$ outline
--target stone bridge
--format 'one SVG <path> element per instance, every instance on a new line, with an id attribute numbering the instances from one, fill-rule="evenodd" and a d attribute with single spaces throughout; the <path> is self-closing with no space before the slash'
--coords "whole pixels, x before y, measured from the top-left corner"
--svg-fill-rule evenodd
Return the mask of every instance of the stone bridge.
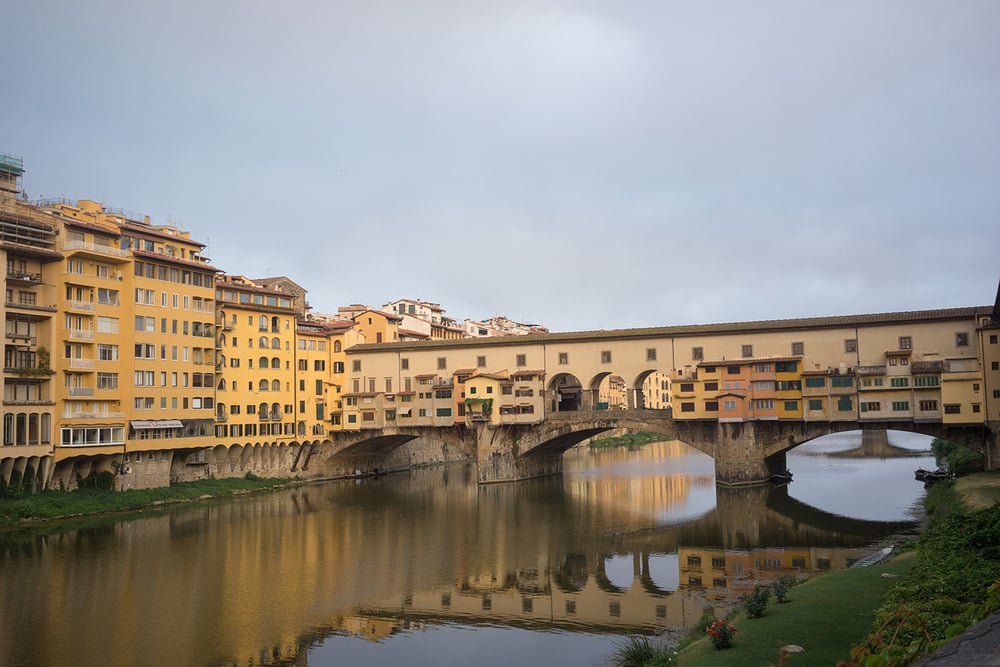
<path id="1" fill-rule="evenodd" d="M 614 429 L 655 432 L 683 442 L 714 458 L 717 483 L 726 487 L 766 483 L 774 473 L 785 469 L 785 453 L 792 448 L 821 436 L 848 431 L 883 432 L 890 429 L 914 432 L 948 439 L 983 452 L 985 442 L 987 457 L 995 446 L 996 437 L 984 425 L 960 426 L 902 421 L 870 422 L 844 421 L 828 422 L 758 421 L 748 422 L 674 421 L 669 410 L 600 410 L 549 413 L 541 423 L 491 426 L 485 424 L 457 425 L 446 427 L 412 427 L 332 433 L 332 447 L 321 453 L 322 468 L 354 471 L 363 475 L 405 468 L 414 455 L 401 456 L 400 450 L 403 446 L 440 448 L 444 460 L 465 456 L 477 459 L 479 483 L 503 482 L 561 473 L 563 469 L 562 456 L 570 448 L 590 438 Z"/>

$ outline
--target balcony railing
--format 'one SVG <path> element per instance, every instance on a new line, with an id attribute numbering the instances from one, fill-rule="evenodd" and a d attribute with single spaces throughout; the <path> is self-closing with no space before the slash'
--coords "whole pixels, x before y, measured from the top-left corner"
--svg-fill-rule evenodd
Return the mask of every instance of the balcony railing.
<path id="1" fill-rule="evenodd" d="M 68 241 L 64 243 L 63 249 L 66 251 L 75 251 L 79 250 L 125 258 L 129 257 L 129 251 L 109 246 L 79 241 Z"/>
<path id="2" fill-rule="evenodd" d="M 874 366 L 858 366 L 854 369 L 856 374 L 860 376 L 869 375 L 882 375 L 886 374 L 886 365 L 876 365 Z"/>
<path id="3" fill-rule="evenodd" d="M 109 418 L 122 419 L 126 416 L 124 412 L 103 411 L 99 412 L 78 412 L 64 411 L 62 418 L 65 419 L 100 419 Z"/>
<path id="4" fill-rule="evenodd" d="M 95 363 L 93 359 L 71 358 L 69 361 L 69 367 L 76 369 L 92 369 L 95 367 Z"/>
<path id="5" fill-rule="evenodd" d="M 88 340 L 94 340 L 94 330 L 69 329 L 69 338 L 73 339 Z"/>
<path id="6" fill-rule="evenodd" d="M 87 311 L 91 312 L 95 310 L 95 306 L 93 302 L 87 301 L 71 300 L 69 303 L 69 309 L 74 310 L 78 310 Z"/>
<path id="7" fill-rule="evenodd" d="M 40 273 L 21 271 L 7 271 L 7 279 L 11 280 L 38 284 L 42 282 L 42 274 Z"/>
<path id="8" fill-rule="evenodd" d="M 6 332 L 6 338 L 13 340 L 20 340 L 24 341 L 29 345 L 33 346 L 37 344 L 37 340 L 35 336 L 27 333 L 13 332 Z"/>
<path id="9" fill-rule="evenodd" d="M 82 387 L 70 387 L 69 390 L 69 395 L 72 397 L 90 397 L 94 396 L 94 388 Z"/>

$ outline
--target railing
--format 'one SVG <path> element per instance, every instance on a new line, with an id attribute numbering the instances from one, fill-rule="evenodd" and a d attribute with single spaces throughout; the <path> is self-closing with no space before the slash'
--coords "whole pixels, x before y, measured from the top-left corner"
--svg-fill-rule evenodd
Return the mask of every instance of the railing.
<path id="1" fill-rule="evenodd" d="M 23 340 L 29 345 L 33 346 L 37 344 L 37 340 L 35 336 L 26 333 L 12 332 L 6 332 L 6 337 L 12 340 Z"/>
<path id="2" fill-rule="evenodd" d="M 95 307 L 94 303 L 89 301 L 85 301 L 71 300 L 69 303 L 69 308 L 72 310 L 95 311 Z"/>
<path id="3" fill-rule="evenodd" d="M 69 361 L 69 368 L 86 369 L 93 369 L 95 366 L 94 359 L 72 358 Z"/>
<path id="4" fill-rule="evenodd" d="M 141 222 L 145 219 L 145 214 L 117 207 L 104 206 L 103 211 L 108 214 L 117 215 L 132 220 Z"/>
<path id="5" fill-rule="evenodd" d="M 37 407 L 44 407 L 55 406 L 55 402 L 47 399 L 26 399 L 22 400 L 14 399 L 5 399 L 2 404 L 6 406 Z"/>
<path id="6" fill-rule="evenodd" d="M 0 153 L 0 166 L 14 171 L 23 172 L 23 158 L 5 153 Z"/>
<path id="7" fill-rule="evenodd" d="M 70 387 L 69 390 L 69 395 L 72 397 L 90 397 L 94 396 L 94 388 L 76 387 Z"/>
<path id="8" fill-rule="evenodd" d="M 80 250 L 93 252 L 125 258 L 129 257 L 129 251 L 122 249 L 104 245 L 78 241 L 66 241 L 63 246 L 63 250 L 68 251 L 75 251 Z"/>
<path id="9" fill-rule="evenodd" d="M 69 329 L 69 338 L 73 339 L 90 340 L 94 340 L 94 330 Z"/>
<path id="10" fill-rule="evenodd" d="M 62 418 L 65 419 L 98 419 L 109 418 L 122 419 L 126 416 L 124 412 L 113 412 L 109 411 L 101 412 L 76 412 L 64 411 Z"/>
<path id="11" fill-rule="evenodd" d="M 874 366 L 859 366 L 855 367 L 855 373 L 858 375 L 884 375 L 886 372 L 886 365 L 876 365 Z"/>
<path id="12" fill-rule="evenodd" d="M 7 276 L 7 280 L 16 280 L 25 282 L 38 283 L 42 283 L 42 274 L 38 273 L 19 271 L 8 271 Z"/>

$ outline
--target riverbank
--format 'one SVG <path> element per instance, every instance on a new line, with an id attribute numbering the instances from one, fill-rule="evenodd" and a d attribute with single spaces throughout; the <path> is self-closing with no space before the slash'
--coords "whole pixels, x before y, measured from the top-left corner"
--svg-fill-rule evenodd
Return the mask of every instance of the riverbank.
<path id="1" fill-rule="evenodd" d="M 787 654 L 784 664 L 835 664 L 853 659 L 864 665 L 864 657 L 874 654 L 887 658 L 883 664 L 906 665 L 1000 608 L 1000 472 L 992 471 L 933 486 L 924 500 L 929 522 L 916 547 L 876 566 L 844 570 L 813 577 L 790 589 L 790 604 L 771 603 L 763 617 L 749 620 L 742 611 L 732 618 L 737 629 L 733 648 L 716 651 L 706 637 L 695 640 L 677 655 L 680 667 L 717 667 L 780 664 L 779 648 L 788 645 L 802 646 L 804 654 Z"/>
<path id="2" fill-rule="evenodd" d="M 201 480 L 192 482 L 179 482 L 170 486 L 139 490 L 116 491 L 100 488 L 86 488 L 73 491 L 52 490 L 21 497 L 0 500 L 0 528 L 8 528 L 64 519 L 141 511 L 179 503 L 226 498 L 252 493 L 287 487 L 306 483 L 298 478 L 262 478 L 251 474 L 243 478 Z"/>

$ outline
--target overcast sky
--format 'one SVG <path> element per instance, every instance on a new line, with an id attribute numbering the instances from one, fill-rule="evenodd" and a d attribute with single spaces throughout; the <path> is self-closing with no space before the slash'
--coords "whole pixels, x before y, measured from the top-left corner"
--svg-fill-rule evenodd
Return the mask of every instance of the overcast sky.
<path id="1" fill-rule="evenodd" d="M 0 151 L 23 156 L 28 196 L 89 198 L 150 215 L 154 224 L 173 224 L 209 246 L 205 253 L 225 272 L 253 277 L 286 275 L 304 287 L 315 310 L 327 313 L 348 302 L 375 305 L 406 297 L 438 302 L 457 320 L 502 314 L 562 331 L 723 322 L 992 304 L 1000 275 L 1000 3 L 995 0 L 639 1 L 455 0 L 270 2 L 14 0 L 2 11 L 5 65 L 0 77 Z"/>

